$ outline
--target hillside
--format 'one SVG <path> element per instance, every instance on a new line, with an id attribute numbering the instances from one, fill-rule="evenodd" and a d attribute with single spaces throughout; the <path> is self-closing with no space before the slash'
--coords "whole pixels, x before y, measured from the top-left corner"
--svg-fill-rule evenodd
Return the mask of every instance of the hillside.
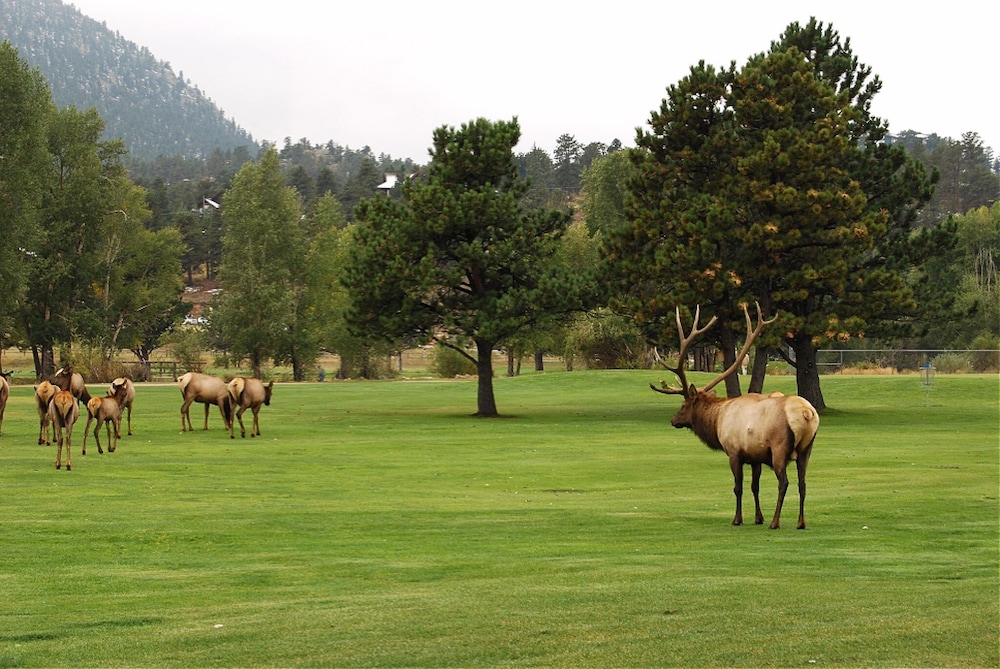
<path id="1" fill-rule="evenodd" d="M 122 35 L 83 15 L 75 7 L 56 0 L 3 0 L 0 4 L 0 40 L 8 40 L 28 63 L 39 69 L 49 82 L 54 102 L 61 107 L 72 105 L 82 109 L 95 107 L 106 123 L 106 137 L 123 138 L 133 158 L 150 159 L 160 156 L 206 157 L 215 149 L 247 148 L 255 154 L 258 147 L 250 134 L 230 119 L 196 86 L 179 78 L 167 63 L 156 59 L 149 50 L 125 39 Z"/>

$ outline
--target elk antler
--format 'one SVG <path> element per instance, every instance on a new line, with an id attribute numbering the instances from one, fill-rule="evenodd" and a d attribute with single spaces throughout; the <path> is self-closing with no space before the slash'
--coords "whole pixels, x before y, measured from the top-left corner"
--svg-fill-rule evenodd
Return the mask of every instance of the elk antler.
<path id="1" fill-rule="evenodd" d="M 722 381 L 729 377 L 739 366 L 748 354 L 753 343 L 758 337 L 765 326 L 773 322 L 777 319 L 777 315 L 768 320 L 764 320 L 759 302 L 756 303 L 758 323 L 754 328 L 746 304 L 742 304 L 746 320 L 747 332 L 747 337 L 744 344 L 732 365 L 702 389 L 703 392 L 706 392 Z"/>
<path id="2" fill-rule="evenodd" d="M 670 386 L 659 388 L 650 383 L 650 387 L 655 391 L 667 394 L 678 394 L 687 395 L 689 386 L 684 367 L 688 349 L 694 339 L 702 334 L 714 325 L 718 321 L 718 316 L 713 316 L 703 328 L 699 329 L 698 324 L 700 317 L 700 305 L 697 305 L 690 333 L 685 335 L 680 313 L 679 307 L 675 307 L 675 313 L 678 332 L 680 339 L 680 347 L 678 357 L 678 363 L 676 368 L 672 368 L 664 364 L 666 368 L 677 376 L 681 383 L 680 389 Z"/>

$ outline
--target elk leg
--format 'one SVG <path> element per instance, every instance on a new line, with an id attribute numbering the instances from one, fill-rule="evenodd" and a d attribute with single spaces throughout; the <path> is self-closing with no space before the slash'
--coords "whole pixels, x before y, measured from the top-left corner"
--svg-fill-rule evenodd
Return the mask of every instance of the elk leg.
<path id="1" fill-rule="evenodd" d="M 208 420 L 209 416 L 210 404 L 205 402 L 204 407 L 205 407 L 204 414 L 204 425 L 203 429 L 208 431 Z"/>
<path id="2" fill-rule="evenodd" d="M 780 517 L 784 499 L 788 486 L 788 478 L 786 468 L 786 463 L 783 459 L 774 463 L 774 468 L 775 474 L 778 480 L 778 494 L 776 507 L 774 516 L 769 529 L 779 529 L 780 525 Z"/>
<path id="3" fill-rule="evenodd" d="M 804 504 L 806 496 L 806 472 L 812 445 L 810 444 L 798 457 L 796 462 L 797 468 L 799 495 L 799 515 L 797 529 L 806 529 L 804 517 Z"/>
<path id="4" fill-rule="evenodd" d="M 734 493 L 736 501 L 736 509 L 734 518 L 732 522 L 734 526 L 742 525 L 742 504 L 743 482 L 743 474 L 742 463 L 738 456 L 730 456 L 730 463 L 734 479 Z"/>
<path id="5" fill-rule="evenodd" d="M 66 468 L 67 472 L 71 470 L 71 434 L 70 430 L 67 430 L 65 437 Z"/>
<path id="6" fill-rule="evenodd" d="M 242 420 L 242 416 L 245 410 L 246 409 L 242 407 L 237 410 L 235 416 L 239 423 L 241 430 L 241 438 L 245 438 L 246 434 L 244 424 Z"/>
<path id="7" fill-rule="evenodd" d="M 762 469 L 762 465 L 759 463 L 751 464 L 752 472 L 752 489 L 755 505 L 755 524 L 763 524 L 764 520 L 761 509 L 759 500 L 760 478 Z"/>
<path id="8" fill-rule="evenodd" d="M 253 420 L 251 433 L 251 437 L 259 436 L 260 434 L 258 418 L 259 410 L 259 405 L 253 409 Z"/>

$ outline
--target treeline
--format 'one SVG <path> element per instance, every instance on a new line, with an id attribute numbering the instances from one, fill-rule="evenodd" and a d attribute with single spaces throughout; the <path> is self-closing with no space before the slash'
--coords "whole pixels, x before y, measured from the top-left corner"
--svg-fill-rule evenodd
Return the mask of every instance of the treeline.
<path id="1" fill-rule="evenodd" d="M 416 197 L 455 198 L 438 180 L 444 167 L 303 139 L 251 153 L 246 147 L 214 150 L 205 157 L 140 159 L 126 154 L 121 142 L 105 140 L 103 121 L 95 110 L 57 109 L 43 78 L 6 43 L 0 51 L 3 92 L 2 183 L 0 277 L 12 290 L 0 297 L 3 343 L 32 350 L 38 375 L 52 373 L 57 351 L 70 361 L 87 349 L 109 364 L 122 348 L 144 359 L 166 343 L 197 356 L 210 349 L 233 363 L 290 365 L 296 378 L 307 378 L 323 350 L 340 355 L 342 377 L 389 374 L 388 354 L 441 335 L 441 327 L 386 333 L 359 326 L 358 295 L 372 290 L 346 288 L 362 248 L 359 227 L 379 220 L 406 222 Z M 821 265 L 834 254 L 799 259 L 800 267 L 730 254 L 762 232 L 741 229 L 748 205 L 775 199 L 769 190 L 749 198 L 747 189 L 770 181 L 722 179 L 737 171 L 709 167 L 753 155 L 763 175 L 783 164 L 747 152 L 761 140 L 723 124 L 710 152 L 683 153 L 690 141 L 682 124 L 664 124 L 630 150 L 618 142 L 582 144 L 568 133 L 558 138 L 554 155 L 536 147 L 518 154 L 507 144 L 511 171 L 489 177 L 506 208 L 521 212 L 510 238 L 482 239 L 479 253 L 493 263 L 513 240 L 546 239 L 545 254 L 529 246 L 509 253 L 510 263 L 533 257 L 537 267 L 578 290 L 587 281 L 593 290 L 566 314 L 552 301 L 551 318 L 524 308 L 526 296 L 511 302 L 532 320 L 490 343 L 506 349 L 511 373 L 524 355 L 554 352 L 573 364 L 612 367 L 649 365 L 652 344 L 669 347 L 673 306 L 700 303 L 721 312 L 785 276 L 801 273 L 806 296 L 831 290 L 816 333 L 796 326 L 810 346 L 889 345 L 996 348 L 1000 331 L 996 263 L 1000 250 L 1000 181 L 992 152 L 972 133 L 958 141 L 906 132 L 894 147 L 875 124 L 864 129 L 879 138 L 858 155 L 837 144 L 844 166 L 864 165 L 871 184 L 893 185 L 878 192 L 844 182 L 854 230 L 835 228 L 858 245 L 828 270 Z M 208 311 L 208 328 L 181 328 L 183 280 L 202 276 L 219 280 L 222 290 Z M 853 299 L 849 315 L 836 286 L 817 283 L 850 264 L 879 290 Z M 457 238 L 475 258 L 473 240 L 509 224 L 473 216 L 427 248 L 442 249 Z M 806 233 L 802 214 L 779 215 L 764 208 L 753 215 L 775 217 L 772 226 L 797 225 L 762 249 Z M 466 363 L 474 332 L 443 339 Z M 629 234 L 637 239 L 686 241 L 677 247 L 630 248 Z M 665 189 L 664 174 L 696 174 L 703 182 Z M 797 308 L 778 289 L 769 308 L 795 315 Z M 419 240 L 386 256 L 391 266 L 428 241 Z M 672 221 L 730 226 L 657 230 Z M 809 126 L 781 136 L 786 143 L 811 138 Z M 450 289 L 461 294 L 476 282 L 468 275 Z M 800 192 L 820 194 L 831 185 L 819 181 Z M 449 277 L 459 265 L 454 257 L 439 266 Z M 699 248 L 700 257 L 678 254 L 684 243 Z M 827 156 L 823 151 L 802 149 L 798 167 L 806 157 Z M 494 270 L 503 282 L 517 275 L 500 266 Z M 775 340 L 769 345 L 787 355 L 791 344 Z M 626 249 L 636 262 L 631 270 L 622 263 Z M 538 278 L 525 273 L 524 286 L 538 286 Z M 866 300 L 879 314 L 861 314 Z M 500 206 L 489 197 L 475 206 Z M 712 342 L 726 352 L 731 341 Z"/>

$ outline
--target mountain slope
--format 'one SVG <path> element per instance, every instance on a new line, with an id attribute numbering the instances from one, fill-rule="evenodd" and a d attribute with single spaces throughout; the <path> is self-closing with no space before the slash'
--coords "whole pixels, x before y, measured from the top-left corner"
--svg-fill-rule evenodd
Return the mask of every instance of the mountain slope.
<path id="1" fill-rule="evenodd" d="M 73 105 L 81 109 L 95 107 L 106 123 L 106 137 L 122 137 L 133 157 L 150 159 L 160 155 L 194 157 L 208 156 L 215 148 L 228 149 L 244 146 L 256 153 L 257 147 L 251 135 L 226 116 L 202 91 L 179 78 L 167 63 L 157 60 L 147 49 L 127 40 L 117 32 L 83 15 L 74 7 L 57 0 L 1 0 L 0 5 L 0 40 L 8 40 L 32 67 L 37 67 L 49 82 L 54 102 L 61 107 Z"/>

